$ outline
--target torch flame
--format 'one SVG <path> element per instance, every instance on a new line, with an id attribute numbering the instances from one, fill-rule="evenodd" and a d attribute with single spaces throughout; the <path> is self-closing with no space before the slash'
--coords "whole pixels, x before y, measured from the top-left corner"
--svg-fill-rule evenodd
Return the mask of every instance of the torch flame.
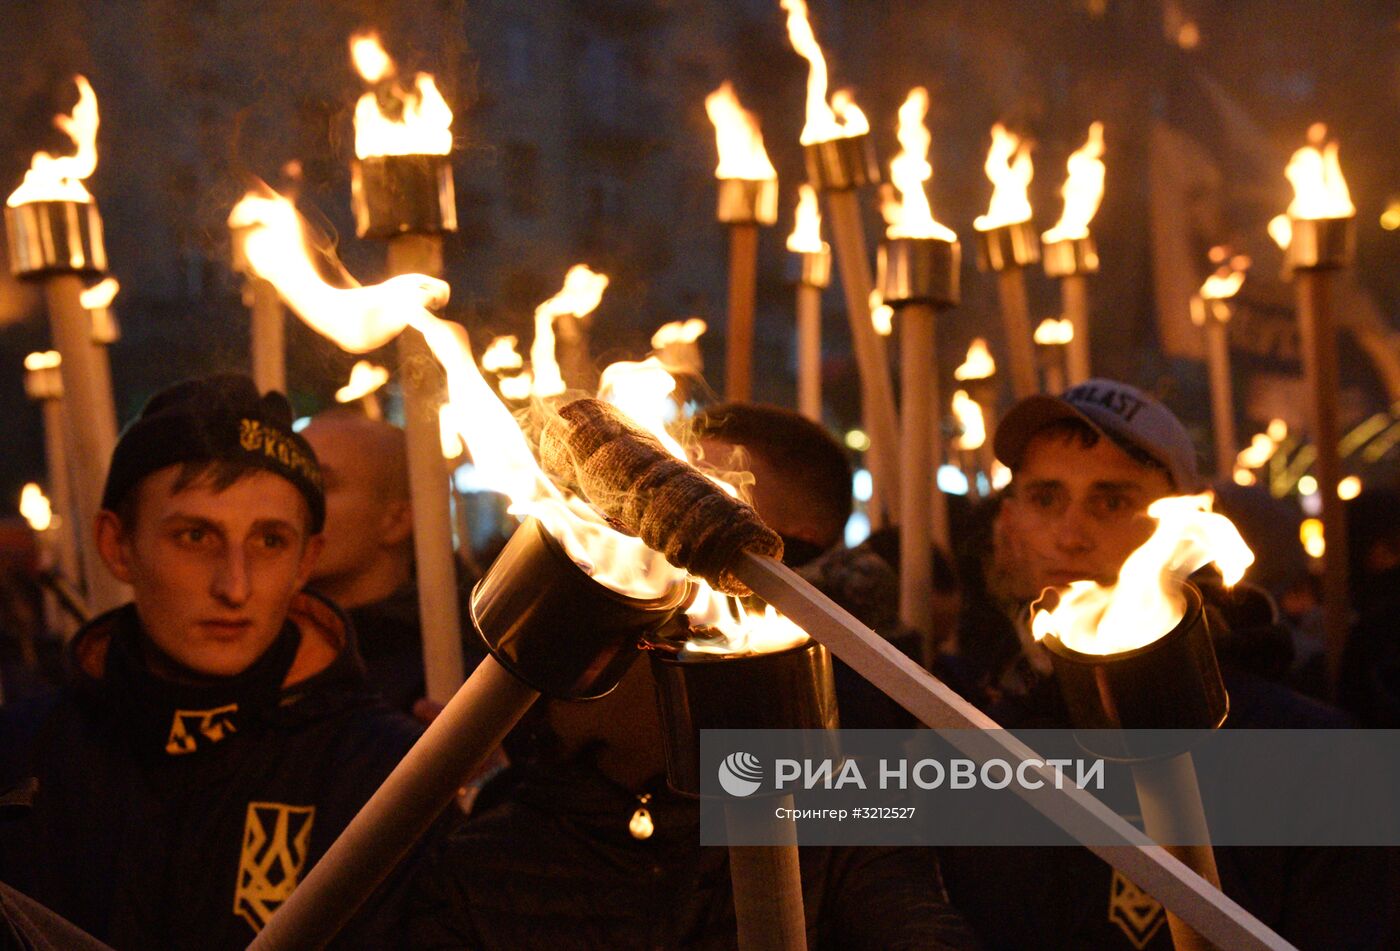
<path id="1" fill-rule="evenodd" d="M 386 368 L 362 360 L 356 362 L 353 366 L 347 383 L 338 389 L 334 395 L 338 403 L 349 403 L 362 398 L 374 392 L 384 385 L 391 374 Z"/>
<path id="2" fill-rule="evenodd" d="M 36 533 L 46 531 L 52 523 L 53 515 L 49 499 L 45 495 L 39 485 L 31 482 L 24 485 L 21 492 L 19 507 L 20 513 Z"/>
<path id="3" fill-rule="evenodd" d="M 1104 153 L 1103 126 L 1102 122 L 1094 122 L 1090 126 L 1086 143 L 1070 155 L 1067 164 L 1068 176 L 1061 190 L 1064 206 L 1059 221 L 1041 236 L 1046 243 L 1088 238 L 1089 226 L 1100 205 L 1104 193 L 1105 167 L 1102 158 Z"/>
<path id="4" fill-rule="evenodd" d="M 1316 518 L 1308 518 L 1301 523 L 1299 531 L 1300 539 L 1306 553 L 1312 558 L 1321 559 L 1325 553 L 1325 543 L 1323 522 Z"/>
<path id="5" fill-rule="evenodd" d="M 1066 318 L 1062 319 L 1046 318 L 1037 327 L 1033 335 L 1033 340 L 1036 344 L 1044 346 L 1067 345 L 1073 340 L 1074 333 L 1072 320 Z"/>
<path id="6" fill-rule="evenodd" d="M 830 247 L 821 239 L 821 226 L 822 220 L 815 188 L 809 184 L 804 183 L 799 186 L 799 199 L 796 207 L 794 227 L 786 242 L 787 249 L 795 253 L 816 254 L 825 253 Z"/>
<path id="7" fill-rule="evenodd" d="M 719 161 L 715 174 L 718 179 L 736 179 L 756 181 L 777 179 L 776 172 L 765 151 L 762 135 L 756 118 L 741 105 L 730 82 L 726 81 L 705 98 L 706 111 L 715 128 Z"/>
<path id="8" fill-rule="evenodd" d="M 566 275 L 563 287 L 558 293 L 538 306 L 535 312 L 535 335 L 530 348 L 531 361 L 534 377 L 533 391 L 537 397 L 544 398 L 564 393 L 566 389 L 555 353 L 555 338 L 553 323 L 559 317 L 569 315 L 582 318 L 597 308 L 609 281 L 608 276 L 592 271 L 587 265 L 579 264 L 570 268 Z"/>
<path id="9" fill-rule="evenodd" d="M 1170 632 L 1183 619 L 1186 607 L 1181 585 L 1190 574 L 1209 563 L 1217 564 L 1226 585 L 1235 585 L 1255 558 L 1235 527 L 1225 516 L 1211 512 L 1213 498 L 1210 493 L 1162 498 L 1151 504 L 1146 513 L 1159 521 L 1149 540 L 1127 557 L 1115 585 L 1105 587 L 1088 580 L 1072 582 L 1052 610 L 1038 610 L 1032 622 L 1032 632 L 1037 641 L 1052 633 L 1067 647 L 1084 654 L 1107 655 L 1133 650 L 1151 643 Z"/>
<path id="10" fill-rule="evenodd" d="M 1208 277 L 1202 285 L 1199 292 L 1200 297 L 1208 301 L 1216 301 L 1228 299 L 1235 296 L 1242 287 L 1251 261 L 1246 255 L 1235 255 L 1222 263 L 1213 274 Z"/>
<path id="11" fill-rule="evenodd" d="M 503 377 L 498 380 L 498 388 L 503 398 L 514 401 L 524 401 L 530 398 L 533 388 L 533 376 L 528 370 L 513 376 Z"/>
<path id="12" fill-rule="evenodd" d="M 1285 169 L 1285 174 L 1293 187 L 1295 196 L 1287 211 L 1290 219 L 1318 219 L 1351 217 L 1355 214 L 1355 207 L 1350 198 L 1348 187 L 1339 165 L 1337 141 L 1327 141 L 1327 127 L 1318 122 L 1309 128 L 1308 134 L 1309 144 L 1296 151 Z"/>
<path id="13" fill-rule="evenodd" d="M 41 201 L 65 201 L 87 204 L 94 200 L 82 182 L 95 172 L 97 163 L 96 136 L 99 124 L 98 104 L 94 91 L 85 76 L 78 75 L 73 78 L 78 88 L 79 98 L 70 115 L 60 114 L 54 117 L 54 124 L 72 140 L 76 150 L 72 156 L 54 156 L 42 151 L 35 153 L 22 183 L 6 200 L 10 207 Z"/>
<path id="14" fill-rule="evenodd" d="M 356 156 L 361 159 L 378 156 L 423 154 L 446 155 L 452 151 L 452 112 L 438 90 L 431 74 L 419 72 L 415 76 L 412 89 L 405 89 L 395 82 L 396 68 L 374 32 L 353 34 L 350 43 L 351 56 L 357 70 L 366 83 L 372 85 L 392 84 L 390 89 L 380 91 L 394 99 L 401 108 L 398 115 L 386 114 L 375 91 L 364 92 L 357 103 L 354 116 Z"/>
<path id="15" fill-rule="evenodd" d="M 924 87 L 913 87 L 898 111 L 897 137 L 902 150 L 890 161 L 891 179 L 902 196 L 902 201 L 887 228 L 887 238 L 939 239 L 950 243 L 956 241 L 955 233 L 934 219 L 923 183 L 931 179 L 933 170 L 928 160 L 931 136 L 924 122 L 929 106 L 928 92 Z"/>
<path id="16" fill-rule="evenodd" d="M 962 431 L 956 442 L 957 448 L 965 450 L 974 450 L 979 448 L 985 443 L 986 437 L 985 421 L 982 408 L 979 403 L 971 398 L 965 390 L 960 389 L 954 392 L 952 400 L 952 409 Z"/>
<path id="17" fill-rule="evenodd" d="M 892 306 L 884 303 L 881 291 L 877 288 L 871 291 L 869 297 L 869 304 L 872 326 L 880 336 L 891 336 L 893 327 L 892 325 L 894 312 Z"/>
<path id="18" fill-rule="evenodd" d="M 90 310 L 97 310 L 109 307 L 120 289 L 119 281 L 114 277 L 108 276 L 98 283 L 80 292 L 80 303 L 83 308 Z"/>
<path id="19" fill-rule="evenodd" d="M 974 220 L 974 227 L 980 232 L 1031 220 L 1032 215 L 1027 190 L 1033 176 L 1033 166 L 1030 154 L 1030 144 L 998 123 L 991 128 L 992 140 L 984 167 L 986 173 L 994 188 L 987 213 Z"/>
<path id="20" fill-rule="evenodd" d="M 703 319 L 696 317 L 681 321 L 675 321 L 664 324 L 654 333 L 651 339 L 651 345 L 653 349 L 660 350 L 670 345 L 677 344 L 693 344 L 707 331 L 707 324 Z"/>
<path id="21" fill-rule="evenodd" d="M 462 410 L 449 401 L 439 406 L 439 431 L 441 452 L 445 460 L 452 461 L 463 454 L 465 446 L 460 434 L 466 423 L 461 417 Z"/>
<path id="22" fill-rule="evenodd" d="M 61 364 L 61 356 L 58 350 L 32 352 L 24 358 L 24 368 L 29 371 L 37 371 L 58 368 Z"/>
<path id="23" fill-rule="evenodd" d="M 868 121 L 846 90 L 838 91 L 829 106 L 827 99 L 828 75 L 826 62 L 809 20 L 807 3 L 803 0 L 781 0 L 781 7 L 788 12 L 786 23 L 789 39 L 795 51 L 809 62 L 809 69 L 806 94 L 806 121 L 800 137 L 801 144 L 806 145 L 865 134 L 869 131 Z"/>
<path id="24" fill-rule="evenodd" d="M 1269 423 L 1267 427 L 1267 436 L 1277 443 L 1281 443 L 1287 438 L 1289 431 L 1287 422 L 1280 418 L 1273 418 Z"/>
<path id="25" fill-rule="evenodd" d="M 516 349 L 519 338 L 513 335 L 495 337 L 483 352 L 480 362 L 481 369 L 486 372 L 500 372 L 504 370 L 518 370 L 524 366 L 523 358 Z"/>
<path id="26" fill-rule="evenodd" d="M 1246 469 L 1257 469 L 1265 465 L 1274 454 L 1277 449 L 1277 442 L 1267 433 L 1255 433 L 1251 439 L 1250 444 L 1238 453 L 1236 461 L 1237 465 Z"/>
<path id="27" fill-rule="evenodd" d="M 955 379 L 961 381 L 978 380 L 990 377 L 996 372 L 996 363 L 989 350 L 985 338 L 975 338 L 969 346 L 964 363 L 957 368 L 954 373 Z"/>

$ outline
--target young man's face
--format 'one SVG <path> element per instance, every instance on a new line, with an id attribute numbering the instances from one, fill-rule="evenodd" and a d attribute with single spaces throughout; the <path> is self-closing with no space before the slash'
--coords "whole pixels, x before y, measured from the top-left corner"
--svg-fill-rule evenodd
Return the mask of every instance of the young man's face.
<path id="1" fill-rule="evenodd" d="M 1063 586 L 1074 580 L 1090 579 L 1105 585 L 1113 583 L 1128 555 L 1148 539 L 1156 524 L 1145 512 L 1150 502 L 1173 493 L 1170 481 L 1164 471 L 1136 462 L 1110 440 L 1102 437 L 1091 447 L 1085 447 L 1074 435 L 1048 434 L 1034 437 L 1027 446 L 1004 509 L 1004 540 L 1010 548 L 1008 563 L 1015 565 L 1025 586 L 1017 585 L 1023 596 L 1034 597 L 1046 587 Z"/>
<path id="2" fill-rule="evenodd" d="M 231 676 L 242 672 L 261 656 L 281 631 L 290 601 L 306 581 L 320 547 L 320 537 L 307 538 L 308 505 L 292 483 L 270 472 L 256 471 L 217 491 L 203 479 L 175 492 L 180 467 L 174 465 L 150 475 L 138 487 L 133 524 L 123 527 L 113 512 L 102 512 L 97 525 L 99 548 L 112 573 L 133 587 L 135 606 L 147 633 L 156 645 L 184 666 L 208 676 Z"/>

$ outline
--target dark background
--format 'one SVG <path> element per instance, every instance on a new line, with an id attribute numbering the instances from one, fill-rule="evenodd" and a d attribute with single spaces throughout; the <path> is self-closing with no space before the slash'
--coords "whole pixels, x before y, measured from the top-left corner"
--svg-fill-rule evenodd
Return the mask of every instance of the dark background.
<path id="1" fill-rule="evenodd" d="M 454 111 L 460 232 L 446 241 L 452 314 L 483 344 L 495 332 L 517 332 L 527 346 L 532 307 L 557 288 L 568 265 L 583 260 L 614 278 L 592 325 L 597 359 L 640 356 L 659 323 L 697 313 L 712 322 L 704 342 L 711 384 L 721 390 L 726 237 L 713 219 L 715 151 L 703 96 L 727 77 L 759 118 L 784 191 L 780 224 L 762 235 L 756 397 L 793 406 L 792 311 L 783 244 L 803 167 L 798 143 L 807 64 L 790 50 L 777 0 L 379 0 L 53 0 L 43 3 L 1 3 L 4 92 L 0 97 L 0 183 L 18 183 L 35 149 L 70 150 L 50 119 L 74 103 L 73 72 L 90 77 L 100 101 L 99 168 L 88 184 L 104 215 L 111 268 L 124 286 L 114 306 L 125 336 L 111 351 L 119 416 L 127 421 L 156 388 L 189 374 L 247 366 L 247 319 L 228 260 L 226 214 L 253 174 L 275 183 L 286 161 L 303 163 L 302 210 L 340 237 L 343 259 L 362 281 L 382 277 L 383 248 L 355 240 L 349 214 L 350 115 L 361 87 L 348 62 L 347 36 L 358 27 L 377 26 L 402 69 L 432 71 Z M 1001 120 L 1036 140 L 1033 202 L 1042 229 L 1058 217 L 1065 160 L 1095 118 L 1106 122 L 1108 191 L 1094 227 L 1104 267 L 1093 283 L 1094 369 L 1157 391 L 1209 446 L 1206 376 L 1182 303 L 1207 272 L 1205 249 L 1225 240 L 1255 256 L 1236 331 L 1240 424 L 1256 428 L 1275 414 L 1302 425 L 1291 300 L 1263 226 L 1292 196 L 1281 169 L 1314 120 L 1330 124 L 1358 212 L 1359 259 L 1341 295 L 1343 319 L 1361 327 L 1370 358 L 1348 337 L 1343 348 L 1349 419 L 1400 399 L 1400 373 L 1387 382 L 1374 358 L 1400 359 L 1393 328 L 1400 309 L 1400 232 L 1382 229 L 1381 213 L 1400 200 L 1400 12 L 1385 0 L 981 0 L 814 0 L 811 13 L 836 85 L 851 85 L 870 118 L 883 163 L 894 153 L 894 112 L 912 84 L 930 88 L 934 214 L 961 233 L 966 250 L 965 302 L 939 325 L 945 375 L 977 334 L 1001 341 L 993 282 L 973 269 L 970 220 L 985 209 L 990 187 L 981 171 L 991 123 Z M 0 274 L 0 510 L 12 510 L 21 484 L 43 473 L 38 410 L 22 396 L 22 356 L 49 344 L 40 294 Z M 289 328 L 289 389 L 303 412 L 325 404 L 354 359 L 295 325 Z M 839 289 L 826 294 L 827 420 L 837 428 L 856 424 L 856 391 Z M 1029 273 L 1035 320 L 1058 312 L 1055 282 Z M 879 234 L 870 194 L 870 241 Z"/>

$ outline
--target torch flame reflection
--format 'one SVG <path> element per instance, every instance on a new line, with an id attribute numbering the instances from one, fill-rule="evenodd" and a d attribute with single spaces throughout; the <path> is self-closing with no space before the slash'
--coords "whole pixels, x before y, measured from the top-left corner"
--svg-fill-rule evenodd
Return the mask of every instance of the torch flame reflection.
<path id="1" fill-rule="evenodd" d="M 1217 565 L 1227 586 L 1237 583 L 1255 558 L 1235 527 L 1225 516 L 1211 512 L 1213 497 L 1208 493 L 1157 499 L 1146 512 L 1159 523 L 1150 538 L 1127 558 L 1114 585 L 1105 587 L 1088 580 L 1072 582 L 1052 610 L 1038 610 L 1032 621 L 1032 633 L 1037 641 L 1052 633 L 1067 647 L 1084 654 L 1107 655 L 1133 650 L 1151 643 L 1170 632 L 1184 618 L 1185 604 L 1181 586 L 1188 576 L 1208 563 Z"/>
<path id="2" fill-rule="evenodd" d="M 386 383 L 390 375 L 386 368 L 361 360 L 353 364 L 347 383 L 338 389 L 334 395 L 337 403 L 349 403 L 362 398 L 376 391 Z"/>
<path id="3" fill-rule="evenodd" d="M 806 145 L 865 134 L 869 131 L 868 121 L 863 113 L 855 104 L 849 93 L 843 90 L 834 95 L 830 105 L 827 101 L 828 73 L 825 60 L 809 20 L 807 3 L 803 0 L 781 0 L 781 7 L 788 12 L 786 25 L 791 45 L 810 64 L 806 92 L 806 121 L 800 137 L 801 144 Z"/>
<path id="4" fill-rule="evenodd" d="M 544 398 L 564 393 L 566 388 L 555 353 L 554 320 L 563 316 L 584 317 L 597 308 L 609 281 L 608 276 L 592 271 L 587 265 L 579 264 L 570 268 L 560 291 L 537 307 L 535 313 L 535 335 L 530 348 L 531 363 L 534 377 L 533 392 L 538 397 Z"/>
<path id="5" fill-rule="evenodd" d="M 776 172 L 765 151 L 762 135 L 756 118 L 741 105 L 730 82 L 726 81 L 706 97 L 705 103 L 708 116 L 714 125 L 719 159 L 715 174 L 718 179 L 735 179 L 755 181 L 776 179 Z"/>
<path id="6" fill-rule="evenodd" d="M 44 532 L 51 526 L 53 518 L 50 502 L 38 485 L 32 482 L 23 485 L 18 509 L 34 532 Z"/>
<path id="7" fill-rule="evenodd" d="M 1100 206 L 1104 191 L 1105 167 L 1102 158 L 1104 153 L 1103 126 L 1102 122 L 1094 122 L 1090 126 L 1086 143 L 1070 155 L 1067 164 L 1068 176 L 1061 190 L 1064 206 L 1059 221 L 1041 237 L 1047 243 L 1088 238 L 1089 225 Z"/>
<path id="8" fill-rule="evenodd" d="M 351 56 L 357 70 L 367 84 L 383 87 L 378 92 L 392 100 L 394 114 L 386 113 L 375 91 L 366 91 L 358 100 L 354 116 L 356 156 L 361 159 L 377 156 L 422 154 L 447 156 L 452 150 L 451 126 L 453 115 L 430 74 L 418 72 L 409 90 L 396 83 L 396 66 L 383 48 L 376 32 L 354 34 L 350 41 Z"/>
<path id="9" fill-rule="evenodd" d="M 1030 144 L 998 123 L 991 128 L 992 140 L 984 167 L 986 173 L 994 188 L 987 213 L 974 220 L 974 227 L 980 232 L 1031 220 L 1032 211 L 1028 196 L 1028 188 L 1033 176 L 1033 166 L 1030 154 Z"/>
<path id="10" fill-rule="evenodd" d="M 954 372 L 955 379 L 962 381 L 977 380 L 988 378 L 996 372 L 996 363 L 990 352 L 985 339 L 979 337 L 974 339 L 969 346 L 964 363 L 959 366 Z"/>
<path id="11" fill-rule="evenodd" d="M 900 193 L 902 201 L 887 228 L 887 237 L 894 239 L 902 238 L 937 239 L 951 243 L 957 240 L 955 233 L 934 219 L 924 185 L 932 177 L 933 169 L 927 158 L 932 138 L 924 122 L 929 106 L 928 92 L 924 87 L 913 87 L 898 111 L 897 137 L 902 150 L 890 162 L 891 180 Z"/>
<path id="12" fill-rule="evenodd" d="M 72 140 L 76 150 L 72 156 L 54 156 L 42 151 L 35 153 L 22 183 L 6 200 L 10 207 L 41 201 L 65 201 L 87 204 L 94 200 L 82 182 L 95 172 L 97 163 L 96 136 L 99 125 L 98 103 L 94 91 L 85 76 L 78 75 L 73 78 L 79 93 L 79 98 L 70 115 L 60 114 L 54 117 L 53 123 Z"/>

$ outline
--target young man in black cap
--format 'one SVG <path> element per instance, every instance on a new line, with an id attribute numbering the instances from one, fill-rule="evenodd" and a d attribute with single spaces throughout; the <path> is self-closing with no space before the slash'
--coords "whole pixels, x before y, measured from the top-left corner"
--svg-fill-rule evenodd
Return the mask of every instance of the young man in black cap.
<path id="1" fill-rule="evenodd" d="M 102 940 L 123 948 L 242 948 L 257 934 L 416 738 L 413 722 L 383 708 L 366 684 L 350 628 L 333 604 L 300 592 L 319 551 L 325 506 L 317 460 L 307 443 L 292 432 L 290 406 L 280 394 L 259 395 L 249 379 L 232 375 L 184 382 L 156 395 L 123 434 L 114 453 L 95 530 L 106 567 L 133 589 L 133 603 L 98 617 L 77 634 L 71 646 L 72 678 L 35 739 L 27 766 L 39 785 L 29 817 L 0 844 L 0 871 L 5 879 Z M 347 946 L 392 946 L 397 904 L 390 886 L 341 935 Z"/>
<path id="2" fill-rule="evenodd" d="M 1045 652 L 1029 635 L 1029 605 L 1045 589 L 1084 579 L 1112 585 L 1128 555 L 1146 541 L 1156 525 L 1145 510 L 1156 499 L 1201 491 L 1193 444 L 1183 425 L 1164 405 L 1127 384 L 1095 378 L 1056 396 L 1034 396 L 1015 404 L 997 427 L 995 452 L 1014 474 L 996 515 L 990 550 L 984 553 L 981 598 L 969 598 L 960 632 L 962 644 L 984 659 L 983 681 L 972 696 L 1005 728 L 1067 728 L 1071 725 Z M 940 851 L 950 893 L 990 947 L 1169 949 L 1172 945 L 1162 905 L 1085 849 L 949 848 Z M 1224 891 L 1300 948 L 1380 947 L 1385 903 L 1385 863 L 1376 850 L 1223 848 L 1215 850 Z M 1232 701 L 1227 727 L 1345 727 L 1342 715 L 1230 666 L 1221 652 L 1222 673 Z M 1213 622 L 1246 620 L 1252 612 L 1205 585 Z M 1217 623 L 1216 641 L 1230 632 Z"/>

